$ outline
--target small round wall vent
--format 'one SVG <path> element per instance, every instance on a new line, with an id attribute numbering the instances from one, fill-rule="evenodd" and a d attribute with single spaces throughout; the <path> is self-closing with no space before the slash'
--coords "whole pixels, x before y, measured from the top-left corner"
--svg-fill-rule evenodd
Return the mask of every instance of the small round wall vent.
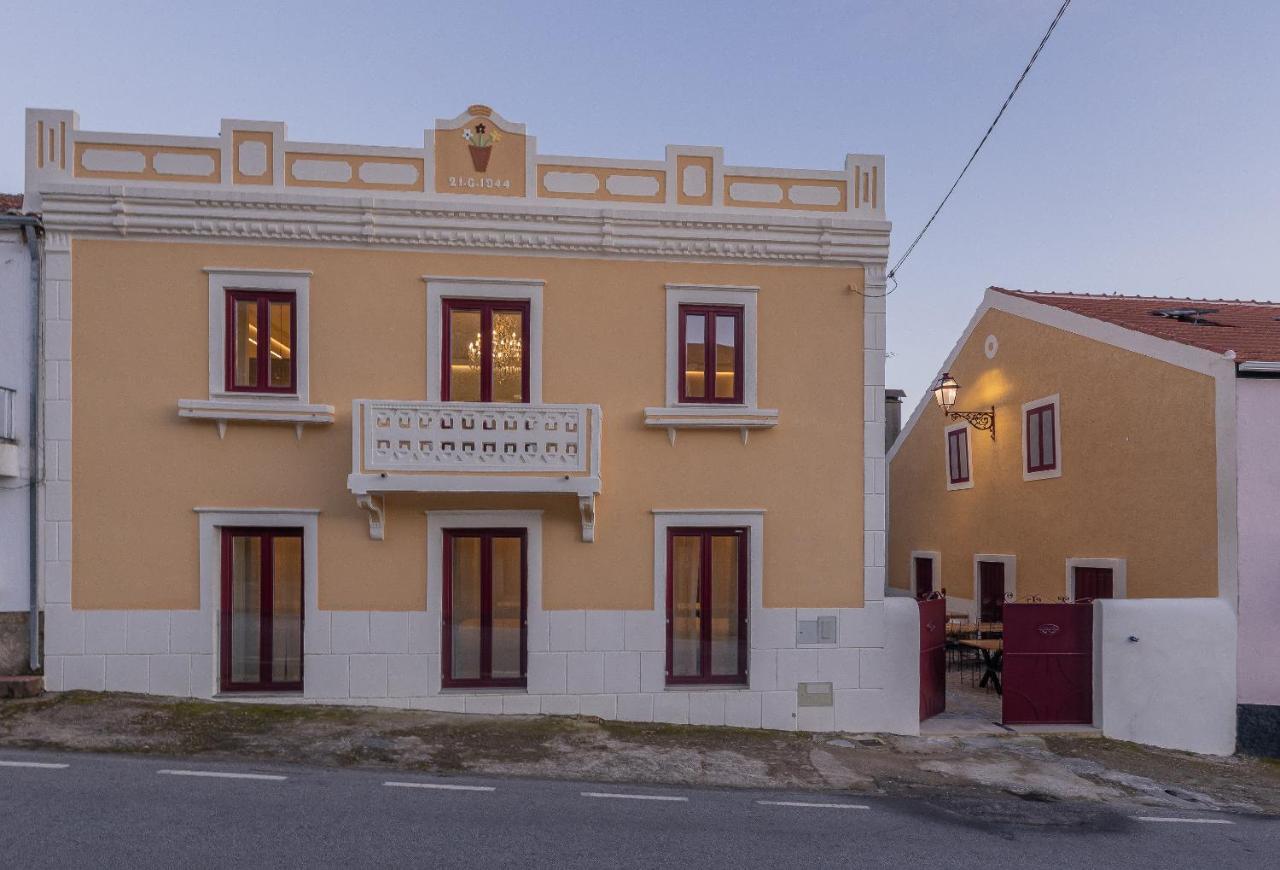
<path id="1" fill-rule="evenodd" d="M 999 345 L 999 341 L 995 335 L 991 334 L 986 337 L 984 346 L 985 354 L 988 359 L 994 359 L 998 353 Z"/>

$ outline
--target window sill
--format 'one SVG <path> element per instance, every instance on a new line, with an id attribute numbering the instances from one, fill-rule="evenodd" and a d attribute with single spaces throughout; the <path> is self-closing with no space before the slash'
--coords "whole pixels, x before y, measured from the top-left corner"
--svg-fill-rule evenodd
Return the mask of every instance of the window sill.
<path id="1" fill-rule="evenodd" d="M 730 683 L 665 683 L 665 692 L 683 692 L 687 691 L 702 692 L 725 691 L 750 691 L 749 683 L 734 682 Z"/>
<path id="2" fill-rule="evenodd" d="M 294 425 L 296 435 L 300 440 L 303 427 L 307 425 L 330 424 L 334 423 L 334 406 L 304 403 L 297 399 L 279 398 L 272 396 L 237 399 L 218 398 L 206 400 L 182 399 L 178 400 L 178 415 L 183 418 L 215 421 L 220 439 L 224 437 L 228 421 L 238 421 L 256 423 L 278 423 Z"/>
<path id="3" fill-rule="evenodd" d="M 1023 476 L 1023 481 L 1030 481 L 1060 478 L 1062 475 L 1061 467 L 1057 468 L 1032 472 L 1024 471 Z"/>
<path id="4" fill-rule="evenodd" d="M 688 405 L 684 406 L 651 407 L 644 410 L 644 424 L 649 427 L 666 429 L 670 441 L 674 446 L 677 429 L 736 429 L 740 433 L 743 443 L 747 443 L 749 432 L 754 429 L 768 429 L 777 426 L 780 413 L 775 409 L 763 409 L 739 405 Z"/>

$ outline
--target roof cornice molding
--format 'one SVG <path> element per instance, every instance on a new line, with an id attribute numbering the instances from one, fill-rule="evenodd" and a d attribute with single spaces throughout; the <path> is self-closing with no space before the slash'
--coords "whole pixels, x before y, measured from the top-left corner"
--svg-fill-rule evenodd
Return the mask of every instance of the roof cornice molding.
<path id="1" fill-rule="evenodd" d="M 114 184 L 91 186 L 81 182 L 42 189 L 44 224 L 49 231 L 79 238 L 125 238 L 147 240 L 187 240 L 442 250 L 496 251 L 627 258 L 711 260 L 824 264 L 882 264 L 887 260 L 890 222 L 857 219 L 717 211 L 693 213 L 651 208 L 494 202 L 442 203 L 391 197 L 333 197 L 290 193 L 162 189 Z"/>

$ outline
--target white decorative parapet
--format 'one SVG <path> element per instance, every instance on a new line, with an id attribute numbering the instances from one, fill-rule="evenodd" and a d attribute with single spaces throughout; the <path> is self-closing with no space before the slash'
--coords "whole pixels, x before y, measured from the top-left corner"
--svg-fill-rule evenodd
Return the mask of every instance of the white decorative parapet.
<path id="1" fill-rule="evenodd" d="M 371 536 L 382 538 L 383 494 L 390 492 L 524 492 L 573 494 L 579 499 L 584 541 L 594 537 L 594 497 L 601 491 L 600 456 L 602 414 L 599 405 L 424 402 L 358 399 L 353 402 L 352 470 L 347 486 L 371 516 Z"/>
<path id="2" fill-rule="evenodd" d="M 509 121 L 487 106 L 473 105 L 456 117 L 437 119 L 435 127 L 426 129 L 422 147 L 314 143 L 291 140 L 284 122 L 222 119 L 217 136 L 186 136 L 82 130 L 76 112 L 56 109 L 27 109 L 25 208 L 44 211 L 43 197 L 62 198 L 86 194 L 164 200 L 197 190 L 202 201 L 210 190 L 219 190 L 219 203 L 276 201 L 284 191 L 351 204 L 377 197 L 383 205 L 445 201 L 477 196 L 568 205 L 600 203 L 627 208 L 698 211 L 704 215 L 746 211 L 884 222 L 884 159 L 881 155 L 848 154 L 840 170 L 803 170 L 727 165 L 720 147 L 669 145 L 663 159 L 623 159 L 537 154 L 536 140 L 521 123 Z M 156 216 L 123 208 L 118 216 L 93 226 L 98 232 L 134 230 Z M 245 196 L 221 199 L 231 189 Z"/>

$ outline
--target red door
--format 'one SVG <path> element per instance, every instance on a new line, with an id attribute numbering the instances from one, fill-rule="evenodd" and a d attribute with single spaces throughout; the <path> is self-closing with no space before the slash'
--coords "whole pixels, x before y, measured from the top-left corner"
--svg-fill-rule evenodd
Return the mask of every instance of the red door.
<path id="1" fill-rule="evenodd" d="M 1078 601 L 1082 599 L 1113 598 L 1113 573 L 1111 568 L 1087 567 L 1075 567 L 1073 571 L 1074 587 L 1074 598 Z"/>
<path id="2" fill-rule="evenodd" d="M 1005 591 L 1005 566 L 1003 562 L 979 561 L 979 571 L 980 621 L 985 622 L 1001 622 Z"/>
<path id="3" fill-rule="evenodd" d="M 945 596 L 919 600 L 920 626 L 920 716 L 923 720 L 945 711 L 946 658 L 945 653 L 946 602 Z"/>
<path id="4" fill-rule="evenodd" d="M 1005 604 L 1003 611 L 1003 723 L 1008 724 L 1093 724 L 1092 684 L 1093 610 L 1089 604 L 1054 603 L 1050 604 Z"/>
<path id="5" fill-rule="evenodd" d="M 915 557 L 916 595 L 920 596 L 925 595 L 933 591 L 933 559 L 926 557 Z"/>

